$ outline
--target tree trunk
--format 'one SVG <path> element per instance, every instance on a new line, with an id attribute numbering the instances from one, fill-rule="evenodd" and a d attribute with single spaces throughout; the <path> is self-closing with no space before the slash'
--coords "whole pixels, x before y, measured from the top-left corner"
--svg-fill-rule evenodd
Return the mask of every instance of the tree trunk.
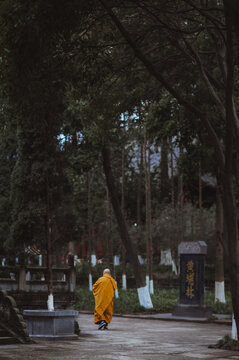
<path id="1" fill-rule="evenodd" d="M 107 260 L 108 268 L 111 268 L 111 264 L 113 264 L 113 251 L 112 236 L 111 231 L 112 233 L 111 214 L 111 206 L 109 196 L 109 192 L 107 186 L 106 188 L 107 206 L 107 214 L 106 212 L 107 225 L 106 238 L 107 236 L 106 247 L 106 256 Z M 113 275 L 115 278 L 115 272 L 113 269 Z"/>
<path id="2" fill-rule="evenodd" d="M 223 211 L 222 196 L 221 191 L 220 184 L 217 185 L 216 194 L 216 236 L 217 234 L 216 243 L 216 248 L 215 271 L 215 301 L 219 301 L 220 302 L 225 303 L 225 298 L 224 275 L 224 262 L 223 239 Z"/>
<path id="3" fill-rule="evenodd" d="M 88 259 L 89 279 L 89 290 L 92 291 L 92 260 L 93 240 L 93 231 L 94 233 L 93 227 L 92 200 L 92 189 L 93 175 L 90 171 L 87 173 L 88 187 Z"/>
<path id="4" fill-rule="evenodd" d="M 232 303 L 237 330 L 237 335 L 239 331 L 239 248 L 238 225 L 238 219 L 236 203 L 236 196 L 234 191 L 233 174 L 234 176 L 233 161 L 235 147 L 238 155 L 238 135 L 235 139 L 235 136 L 239 134 L 235 132 L 238 119 L 234 111 L 233 89 L 234 85 L 234 66 L 233 49 L 234 51 L 232 24 L 229 10 L 227 6 L 227 2 L 224 2 L 226 23 L 226 34 L 227 50 L 226 54 L 227 68 L 227 74 L 225 94 L 226 96 L 226 125 L 225 148 L 225 165 L 223 169 L 221 169 L 222 173 L 222 192 L 223 206 L 225 217 L 225 222 L 228 240 L 227 243 L 228 246 L 230 282 L 231 288 Z"/>
<path id="5" fill-rule="evenodd" d="M 122 154 L 121 173 L 121 210 L 124 217 L 125 219 L 125 149 L 123 144 L 122 150 Z M 122 245 L 122 289 L 125 290 L 126 290 L 127 286 L 126 277 L 126 253 L 124 245 Z"/>
<path id="6" fill-rule="evenodd" d="M 169 198 L 169 185 L 168 166 L 168 140 L 165 136 L 162 141 L 161 150 L 160 169 L 160 195 L 159 200 L 161 204 L 166 203 L 168 202 Z"/>
<path id="7" fill-rule="evenodd" d="M 140 153 L 139 170 L 138 182 L 137 191 L 137 225 L 139 228 L 142 224 L 141 211 L 141 202 L 142 184 L 143 166 L 143 147 L 141 143 L 140 145 Z"/>
<path id="8" fill-rule="evenodd" d="M 153 251 L 152 246 L 152 241 L 151 220 L 151 196 L 150 175 L 150 144 L 145 137 L 144 148 L 144 156 L 145 178 L 145 188 L 146 210 L 146 245 L 147 261 L 146 278 L 146 282 L 148 282 L 148 285 L 151 293 L 153 293 L 153 285 L 152 280 L 153 282 L 152 267 L 152 255 Z"/>
<path id="9" fill-rule="evenodd" d="M 53 293 L 53 283 L 52 262 L 52 231 L 51 216 L 51 212 L 50 210 L 51 206 L 50 195 L 49 180 L 48 172 L 46 172 L 46 198 L 47 206 L 46 223 L 47 243 L 47 279 L 48 293 L 48 297 L 47 304 L 48 310 L 54 310 Z"/>
<path id="10" fill-rule="evenodd" d="M 239 266 L 238 262 L 239 256 L 238 236 L 237 213 L 233 195 L 232 190 L 232 185 L 231 181 L 227 177 L 227 175 L 223 175 L 223 205 L 225 217 L 225 224 L 227 228 L 228 248 L 228 257 L 229 265 L 230 283 L 233 309 L 236 323 L 237 329 L 239 329 Z"/>
<path id="11" fill-rule="evenodd" d="M 110 157 L 110 150 L 105 147 L 102 150 L 103 162 L 103 166 L 110 198 L 118 225 L 119 232 L 121 237 L 121 240 L 127 252 L 127 254 L 133 266 L 134 270 L 135 279 L 137 288 L 145 287 L 145 283 L 141 269 L 137 255 L 132 242 L 129 236 L 126 223 L 120 206 L 119 199 L 119 193 L 115 183 L 115 181 L 112 173 Z"/>
<path id="12" fill-rule="evenodd" d="M 179 181 L 178 186 L 178 206 L 179 212 L 180 234 L 180 240 L 181 242 L 184 241 L 184 215 L 183 210 L 184 212 L 183 205 L 184 201 L 183 184 L 183 179 L 182 175 L 179 174 L 178 181 Z"/>
<path id="13" fill-rule="evenodd" d="M 199 203 L 200 219 L 200 240 L 203 240 L 204 236 L 203 238 L 203 215 L 202 211 L 203 213 L 202 202 L 202 187 L 201 170 L 201 161 L 199 161 L 199 175 L 198 173 L 199 181 L 199 185 L 198 183 L 199 189 Z"/>
<path id="14" fill-rule="evenodd" d="M 170 160 L 171 176 L 171 199 L 172 207 L 174 210 L 175 206 L 175 198 L 174 181 L 174 172 L 173 155 L 173 151 L 172 138 L 170 141 Z"/>

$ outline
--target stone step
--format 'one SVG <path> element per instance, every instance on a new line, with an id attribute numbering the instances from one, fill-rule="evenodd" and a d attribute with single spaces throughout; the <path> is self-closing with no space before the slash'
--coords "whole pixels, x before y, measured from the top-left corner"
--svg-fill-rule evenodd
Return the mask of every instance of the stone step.
<path id="1" fill-rule="evenodd" d="M 2 345 L 6 345 L 15 344 L 19 343 L 18 339 L 14 337 L 8 336 L 3 336 L 5 337 L 0 337 L 0 346 Z"/>
<path id="2" fill-rule="evenodd" d="M 2 328 L 0 328 L 0 338 L 3 337 L 8 336 L 9 335 L 8 331 Z"/>
<path id="3" fill-rule="evenodd" d="M 19 340 L 15 337 L 8 331 L 5 329 L 1 327 L 0 328 L 0 346 L 3 345 L 7 345 L 19 343 Z"/>

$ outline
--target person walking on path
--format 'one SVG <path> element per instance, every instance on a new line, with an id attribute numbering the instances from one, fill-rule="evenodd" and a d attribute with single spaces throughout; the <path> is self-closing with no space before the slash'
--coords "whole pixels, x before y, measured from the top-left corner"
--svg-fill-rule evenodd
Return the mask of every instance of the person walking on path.
<path id="1" fill-rule="evenodd" d="M 108 324 L 111 322 L 113 313 L 113 303 L 114 293 L 117 288 L 117 285 L 115 281 L 111 276 L 110 268 L 103 271 L 103 276 L 98 279 L 93 286 L 93 293 L 95 300 L 94 323 L 99 325 L 98 330 L 108 330 Z"/>

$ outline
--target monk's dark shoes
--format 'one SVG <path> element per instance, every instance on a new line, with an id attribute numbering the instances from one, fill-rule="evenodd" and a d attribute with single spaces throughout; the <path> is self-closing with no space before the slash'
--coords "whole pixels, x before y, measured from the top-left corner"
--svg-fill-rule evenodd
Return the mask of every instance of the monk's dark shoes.
<path id="1" fill-rule="evenodd" d="M 104 320 L 102 321 L 101 321 L 99 325 L 98 330 L 105 330 L 105 328 L 108 329 L 107 326 L 108 325 Z"/>

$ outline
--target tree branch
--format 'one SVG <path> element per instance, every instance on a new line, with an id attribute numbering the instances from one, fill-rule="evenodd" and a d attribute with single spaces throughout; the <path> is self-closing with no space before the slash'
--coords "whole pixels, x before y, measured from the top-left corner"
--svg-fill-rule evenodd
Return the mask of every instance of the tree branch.
<path id="1" fill-rule="evenodd" d="M 151 61 L 146 57 L 138 46 L 133 40 L 128 32 L 122 24 L 111 8 L 108 4 L 106 0 L 100 0 L 102 5 L 107 11 L 112 20 L 115 24 L 122 35 L 126 40 L 134 52 L 136 57 L 143 63 L 150 74 L 161 83 L 170 94 L 177 99 L 178 102 L 183 106 L 187 108 L 195 114 L 199 118 L 200 118 L 204 125 L 207 130 L 215 149 L 216 155 L 221 167 L 223 168 L 225 163 L 224 155 L 220 141 L 216 133 L 208 119 L 206 115 L 202 112 L 195 106 L 181 96 L 178 91 L 176 91 L 154 67 Z"/>
<path id="2" fill-rule="evenodd" d="M 199 55 L 193 48 L 185 38 L 184 40 L 185 44 L 194 56 L 194 58 L 196 62 L 197 63 L 203 78 L 205 84 L 213 98 L 216 105 L 221 115 L 224 120 L 226 119 L 226 111 L 224 106 L 218 95 L 216 93 L 204 69 L 201 59 Z"/>

